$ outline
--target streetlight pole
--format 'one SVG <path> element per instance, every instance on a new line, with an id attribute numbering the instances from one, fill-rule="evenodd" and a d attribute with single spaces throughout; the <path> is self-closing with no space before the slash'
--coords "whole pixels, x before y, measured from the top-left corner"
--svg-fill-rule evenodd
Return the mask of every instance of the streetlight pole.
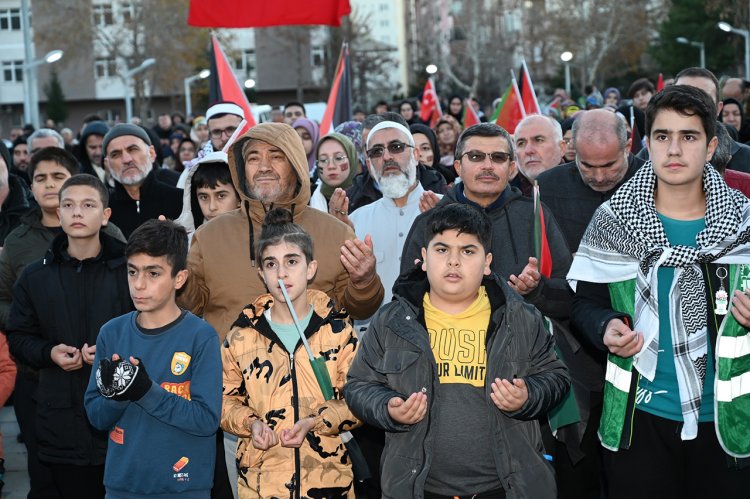
<path id="1" fill-rule="evenodd" d="M 736 28 L 728 23 L 722 21 L 717 24 L 718 28 L 726 32 L 730 32 L 744 37 L 745 41 L 745 80 L 750 80 L 750 31 L 743 29 Z"/>
<path id="2" fill-rule="evenodd" d="M 125 96 L 126 118 L 126 122 L 130 123 L 132 116 L 132 101 L 131 88 L 133 76 L 140 72 L 141 72 L 155 64 L 156 60 L 153 58 L 148 58 L 141 63 L 138 67 L 128 70 L 124 73 L 125 85 Z"/>
<path id="3" fill-rule="evenodd" d="M 570 61 L 572 60 L 573 56 L 572 52 L 566 51 L 560 55 L 561 60 L 565 63 L 565 89 L 569 99 L 571 97 L 571 84 Z"/>
<path id="4" fill-rule="evenodd" d="M 192 115 L 192 105 L 190 87 L 193 82 L 198 80 L 207 78 L 210 74 L 210 69 L 205 69 L 196 74 L 191 76 L 184 79 L 184 86 L 186 109 L 186 118 Z"/>
<path id="5" fill-rule="evenodd" d="M 700 67 L 705 69 L 705 43 L 689 40 L 685 37 L 677 37 L 676 40 L 678 43 L 688 45 L 699 48 L 700 60 Z"/>

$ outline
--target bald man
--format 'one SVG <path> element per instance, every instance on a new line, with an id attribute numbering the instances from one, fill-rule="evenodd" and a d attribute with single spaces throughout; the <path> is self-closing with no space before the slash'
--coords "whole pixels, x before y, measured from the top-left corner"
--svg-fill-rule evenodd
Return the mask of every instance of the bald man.
<path id="1" fill-rule="evenodd" d="M 624 119 L 608 110 L 587 110 L 575 119 L 572 130 L 572 139 L 576 153 L 575 160 L 540 174 L 537 178 L 543 203 L 547 205 L 558 222 L 572 252 L 576 251 L 583 235 L 596 208 L 605 201 L 642 166 L 643 162 L 629 153 L 631 144 Z M 601 448 L 597 437 L 598 421 L 601 414 L 605 359 L 603 353 L 578 340 L 580 336 L 567 321 L 556 323 L 555 338 L 573 380 L 572 384 L 582 419 L 580 423 L 562 427 L 557 431 L 554 463 L 558 478 L 559 497 L 598 498 L 600 493 L 601 461 Z"/>
<path id="2" fill-rule="evenodd" d="M 728 78 L 725 82 L 722 88 L 722 98 L 733 98 L 744 104 L 748 96 L 748 91 L 750 87 L 746 86 L 745 81 L 740 78 Z"/>

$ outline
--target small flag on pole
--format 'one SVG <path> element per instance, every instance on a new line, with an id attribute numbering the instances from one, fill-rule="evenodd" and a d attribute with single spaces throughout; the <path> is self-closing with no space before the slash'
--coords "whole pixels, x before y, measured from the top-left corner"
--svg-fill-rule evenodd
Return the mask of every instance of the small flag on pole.
<path id="1" fill-rule="evenodd" d="M 434 82 L 432 78 L 428 78 L 423 91 L 421 104 L 420 119 L 431 127 L 434 128 L 437 123 L 442 116 L 442 111 Z"/>
<path id="2" fill-rule="evenodd" d="M 340 124 L 351 119 L 352 113 L 351 94 L 352 94 L 349 64 L 349 48 L 347 42 L 342 45 L 339 59 L 337 64 L 333 83 L 329 95 L 325 112 L 321 121 L 320 130 L 322 136 L 326 135 L 334 131 L 334 128 Z"/>
<path id="3" fill-rule="evenodd" d="M 539 272 L 548 279 L 551 275 L 552 269 L 552 259 L 546 232 L 546 227 L 545 220 L 540 198 L 539 185 L 535 179 L 533 188 L 534 208 L 534 228 L 535 250 L 536 257 L 538 261 Z"/>
<path id="4" fill-rule="evenodd" d="M 230 64 L 215 35 L 211 36 L 211 52 L 210 57 L 211 73 L 209 77 L 209 100 L 211 104 L 224 101 L 236 104 L 243 109 L 245 124 L 242 128 L 238 128 L 236 137 L 241 135 L 256 124 L 252 112 L 250 104 L 245 94 L 243 86 L 240 85 L 234 73 L 232 65 Z"/>
<path id="5" fill-rule="evenodd" d="M 541 114 L 541 110 L 535 93 L 533 85 L 525 60 L 523 60 L 518 83 L 521 98 L 526 115 Z"/>
<path id="6" fill-rule="evenodd" d="M 464 104 L 463 125 L 464 129 L 468 128 L 481 122 L 480 118 L 474 109 L 472 105 L 471 99 L 466 98 Z"/>
<path id="7" fill-rule="evenodd" d="M 498 105 L 492 120 L 511 134 L 515 132 L 517 124 L 524 118 L 526 114 L 521 101 L 519 91 L 515 79 L 513 79 Z"/>

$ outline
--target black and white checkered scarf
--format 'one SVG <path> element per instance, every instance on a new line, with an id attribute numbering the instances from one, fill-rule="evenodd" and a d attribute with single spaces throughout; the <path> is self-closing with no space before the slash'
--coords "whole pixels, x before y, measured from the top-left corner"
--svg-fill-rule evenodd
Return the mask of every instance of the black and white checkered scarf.
<path id="1" fill-rule="evenodd" d="M 644 334 L 644 347 L 634 358 L 636 369 L 648 379 L 653 381 L 657 363 L 659 334 L 657 271 L 660 266 L 673 267 L 675 271 L 670 291 L 670 321 L 672 328 L 672 341 L 684 424 L 682 434 L 682 440 L 695 439 L 708 358 L 707 309 L 705 287 L 700 265 L 710 262 L 723 263 L 750 263 L 750 204 L 743 194 L 728 187 L 720 175 L 708 163 L 704 169 L 703 186 L 706 196 L 705 229 L 697 235 L 697 247 L 670 245 L 654 206 L 655 175 L 649 161 L 604 204 L 597 209 L 585 233 L 567 278 L 574 289 L 577 280 L 605 283 L 636 279 L 634 329 Z"/>

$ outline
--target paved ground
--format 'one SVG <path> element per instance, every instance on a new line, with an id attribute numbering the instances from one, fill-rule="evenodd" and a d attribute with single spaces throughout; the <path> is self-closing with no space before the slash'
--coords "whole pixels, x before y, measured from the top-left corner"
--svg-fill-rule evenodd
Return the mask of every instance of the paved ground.
<path id="1" fill-rule="evenodd" d="M 19 430 L 12 407 L 2 407 L 0 410 L 0 433 L 2 433 L 2 443 L 5 456 L 5 484 L 2 495 L 2 499 L 22 499 L 26 498 L 29 488 L 29 478 L 27 472 L 26 453 L 25 446 L 17 441 L 17 437 Z"/>

